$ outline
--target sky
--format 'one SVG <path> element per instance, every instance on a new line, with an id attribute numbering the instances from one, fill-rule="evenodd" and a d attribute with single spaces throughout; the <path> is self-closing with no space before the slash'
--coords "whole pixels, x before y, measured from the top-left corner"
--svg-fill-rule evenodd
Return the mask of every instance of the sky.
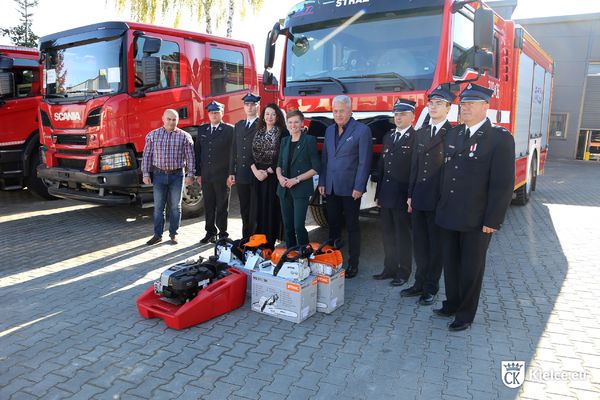
<path id="1" fill-rule="evenodd" d="M 126 21 L 131 20 L 128 10 L 118 12 L 115 5 L 116 0 L 39 0 L 39 5 L 34 9 L 33 24 L 33 32 L 41 36 L 84 25 L 111 20 L 122 20 Z M 262 8 L 255 16 L 248 12 L 245 19 L 241 20 L 239 11 L 234 22 L 233 37 L 254 44 L 257 64 L 262 66 L 266 35 L 276 21 L 285 17 L 290 8 L 299 0 L 265 0 Z M 573 14 L 600 13 L 600 0 L 519 0 L 518 5 L 513 15 L 513 19 L 529 18 Z M 16 8 L 16 3 L 12 0 L 0 0 L 0 28 L 6 28 L 18 24 L 18 14 Z M 179 27 L 188 30 L 204 32 L 204 27 L 196 21 L 189 18 L 183 18 Z M 157 20 L 155 24 L 172 26 L 175 16 L 171 15 L 163 20 Z M 225 36 L 226 29 L 224 21 L 222 26 L 213 33 Z M 10 44 L 8 38 L 0 36 L 0 44 Z"/>

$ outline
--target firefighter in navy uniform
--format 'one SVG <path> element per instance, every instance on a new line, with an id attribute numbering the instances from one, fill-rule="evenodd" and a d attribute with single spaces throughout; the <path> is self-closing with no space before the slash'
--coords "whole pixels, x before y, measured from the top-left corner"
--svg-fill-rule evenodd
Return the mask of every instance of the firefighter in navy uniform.
<path id="1" fill-rule="evenodd" d="M 240 120 L 235 124 L 230 158 L 229 177 L 227 183 L 229 187 L 236 185 L 240 206 L 240 213 L 242 218 L 243 230 L 243 237 L 248 237 L 254 233 L 256 223 L 253 200 L 254 199 L 253 188 L 253 182 L 254 176 L 251 170 L 252 158 L 252 144 L 256 132 L 259 109 L 259 105 L 261 97 L 248 92 L 242 99 L 244 103 L 244 110 L 246 114 L 246 119 Z"/>
<path id="2" fill-rule="evenodd" d="M 430 119 L 430 124 L 424 126 L 417 131 L 414 146 L 408 195 L 408 205 L 412 215 L 413 251 L 417 267 L 413 286 L 401 291 L 401 297 L 407 297 L 420 296 L 419 305 L 432 305 L 439 288 L 439 281 L 442 271 L 442 250 L 440 229 L 435 222 L 435 209 L 439 198 L 441 173 L 444 159 L 444 140 L 446 132 L 453 127 L 446 118 L 456 95 L 440 86 L 428 95 L 428 108 Z"/>
<path id="3" fill-rule="evenodd" d="M 514 138 L 506 129 L 492 125 L 487 116 L 492 90 L 470 83 L 460 95 L 461 116 L 464 123 L 453 128 L 447 133 L 444 147 L 445 163 L 442 177 L 441 192 L 436 211 L 436 222 L 442 229 L 443 256 L 446 299 L 440 309 L 434 309 L 435 314 L 448 317 L 454 316 L 454 321 L 448 325 L 450 331 L 461 331 L 467 329 L 473 321 L 477 310 L 485 267 L 486 253 L 492 234 L 500 228 L 511 200 L 514 186 L 515 158 Z"/>
<path id="4" fill-rule="evenodd" d="M 200 244 L 215 243 L 218 229 L 218 238 L 228 237 L 227 226 L 229 199 L 229 189 L 226 182 L 228 175 L 230 154 L 233 135 L 233 126 L 222 122 L 224 108 L 223 104 L 214 101 L 206 106 L 210 122 L 199 127 L 197 139 L 195 145 L 197 183 L 201 184 L 205 209 L 205 226 L 206 234 L 204 238 L 200 240 Z"/>
<path id="5" fill-rule="evenodd" d="M 412 265 L 412 243 L 410 221 L 410 215 L 408 211 L 407 197 L 415 131 L 411 124 L 414 118 L 415 102 L 410 100 L 398 99 L 394 105 L 394 120 L 396 128 L 385 135 L 383 139 L 383 147 L 377 170 L 377 185 L 375 199 L 381 211 L 381 218 L 383 230 L 384 258 L 384 270 L 380 273 L 372 276 L 375 280 L 392 279 L 391 286 L 401 286 L 406 283 L 411 273 Z"/>

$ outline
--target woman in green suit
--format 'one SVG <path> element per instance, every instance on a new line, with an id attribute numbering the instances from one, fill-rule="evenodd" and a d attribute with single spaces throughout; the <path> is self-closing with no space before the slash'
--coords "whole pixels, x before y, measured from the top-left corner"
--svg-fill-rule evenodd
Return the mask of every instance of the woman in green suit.
<path id="1" fill-rule="evenodd" d="M 308 233 L 305 227 L 305 221 L 310 198 L 314 191 L 312 177 L 320 172 L 320 158 L 317 151 L 316 137 L 301 133 L 305 116 L 298 110 L 292 110 L 286 115 L 287 125 L 290 135 L 282 139 L 276 172 L 279 183 L 277 190 L 280 202 L 285 234 L 286 247 L 308 244 Z"/>

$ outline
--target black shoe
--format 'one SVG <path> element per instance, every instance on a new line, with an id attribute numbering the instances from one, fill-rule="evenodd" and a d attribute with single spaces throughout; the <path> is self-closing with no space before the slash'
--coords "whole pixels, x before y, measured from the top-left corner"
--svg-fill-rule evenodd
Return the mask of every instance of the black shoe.
<path id="1" fill-rule="evenodd" d="M 395 287 L 402 286 L 407 283 L 407 279 L 395 277 L 390 283 L 390 285 Z"/>
<path id="2" fill-rule="evenodd" d="M 448 327 L 449 331 L 458 332 L 456 331 L 461 331 L 465 330 L 469 328 L 471 324 L 470 322 L 464 322 L 456 321 L 456 320 L 451 323 L 450 323 Z"/>
<path id="3" fill-rule="evenodd" d="M 171 235 L 170 238 L 171 244 L 174 245 L 178 244 L 178 240 L 177 235 Z"/>
<path id="4" fill-rule="evenodd" d="M 383 280 L 392 279 L 396 276 L 394 274 L 387 272 L 384 269 L 384 271 L 378 274 L 372 275 L 373 279 L 378 280 Z"/>
<path id="5" fill-rule="evenodd" d="M 441 308 L 432 310 L 434 314 L 438 315 L 436 316 L 446 317 L 450 317 L 454 316 L 455 313 L 443 308 L 443 307 Z"/>
<path id="6" fill-rule="evenodd" d="M 158 243 L 162 241 L 162 237 L 157 236 L 153 236 L 151 239 L 146 242 L 146 245 L 153 245 Z"/>
<path id="7" fill-rule="evenodd" d="M 421 296 L 423 293 L 422 289 L 417 288 L 414 285 L 406 289 L 403 289 L 400 293 L 401 297 L 412 297 Z"/>
<path id="8" fill-rule="evenodd" d="M 230 236 L 229 235 L 228 232 L 220 232 L 218 235 L 218 239 L 226 238 Z"/>
<path id="9" fill-rule="evenodd" d="M 347 266 L 346 269 L 346 275 L 345 275 L 347 279 L 351 279 L 355 277 L 358 273 L 358 267 L 356 266 Z"/>
<path id="10" fill-rule="evenodd" d="M 214 243 L 216 242 L 216 235 L 214 234 L 207 233 L 205 237 L 200 240 L 200 242 L 201 244 Z"/>
<path id="11" fill-rule="evenodd" d="M 418 304 L 425 306 L 431 305 L 434 303 L 435 299 L 435 295 L 427 293 L 423 293 L 419 299 Z"/>

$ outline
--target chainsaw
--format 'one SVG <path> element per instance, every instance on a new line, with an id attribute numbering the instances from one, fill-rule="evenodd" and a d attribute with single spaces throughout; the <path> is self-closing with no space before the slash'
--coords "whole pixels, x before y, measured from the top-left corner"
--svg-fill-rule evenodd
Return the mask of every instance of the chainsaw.
<path id="1" fill-rule="evenodd" d="M 270 259 L 272 250 L 267 244 L 266 235 L 260 234 L 256 234 L 251 236 L 236 240 L 232 240 L 228 237 L 219 239 L 215 244 L 215 254 L 219 261 L 226 263 L 231 266 L 239 268 L 254 269 L 260 263 L 266 260 Z"/>
<path id="2" fill-rule="evenodd" d="M 317 275 L 322 275 L 331 276 L 338 272 L 343 267 L 343 260 L 340 242 L 336 240 L 337 241 L 327 241 L 322 244 L 311 242 L 309 245 L 313 251 L 309 258 L 309 263 L 312 274 Z"/>
<path id="3" fill-rule="evenodd" d="M 307 246 L 297 246 L 286 249 L 280 248 L 273 251 L 270 261 L 267 260 L 259 264 L 259 270 L 285 279 L 299 282 L 307 278 L 311 272 L 309 265 L 309 258 L 313 251 L 311 247 Z"/>

